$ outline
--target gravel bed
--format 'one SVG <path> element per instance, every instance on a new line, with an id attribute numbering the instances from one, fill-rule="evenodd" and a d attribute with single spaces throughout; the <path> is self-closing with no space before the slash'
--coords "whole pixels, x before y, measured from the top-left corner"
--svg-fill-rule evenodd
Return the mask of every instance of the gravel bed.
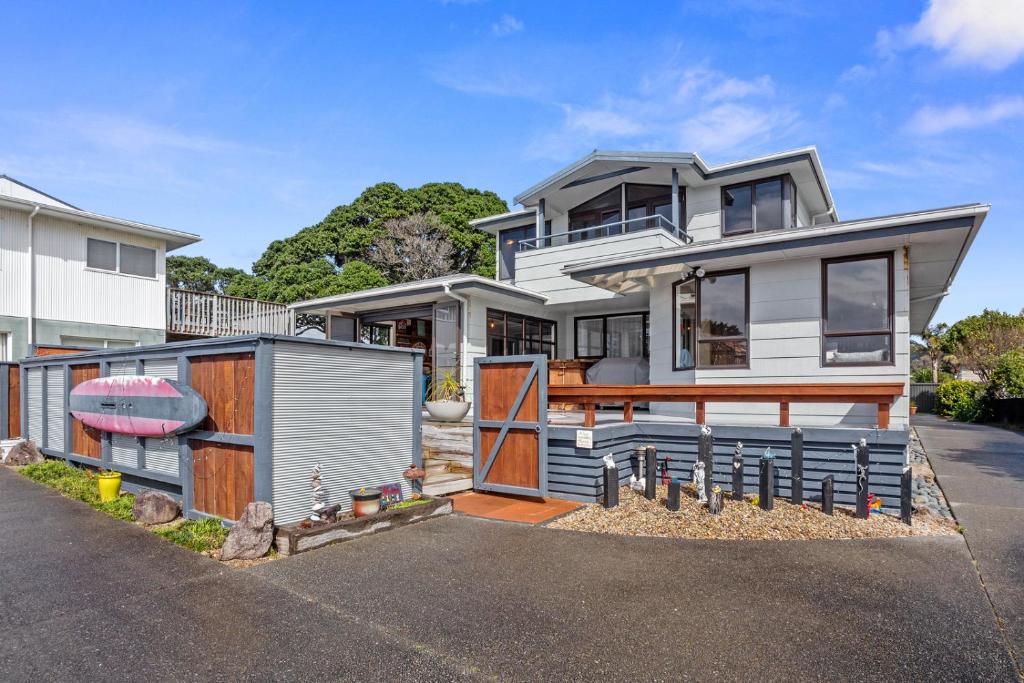
<path id="1" fill-rule="evenodd" d="M 949 535 L 957 533 L 953 522 L 926 511 L 915 512 L 912 526 L 905 525 L 897 517 L 873 512 L 868 520 L 855 519 L 851 511 L 836 506 L 834 516 L 824 515 L 817 504 L 793 505 L 785 499 L 775 498 L 773 511 L 763 511 L 747 497 L 743 502 L 730 500 L 727 493 L 723 512 L 717 516 L 709 515 L 705 505 L 698 502 L 692 485 L 683 485 L 679 511 L 671 512 L 666 508 L 667 486 L 659 486 L 655 500 L 647 501 L 642 494 L 627 487 L 620 488 L 620 506 L 608 510 L 597 504 L 587 505 L 546 525 L 553 528 L 586 532 L 689 539 L 829 540 L 918 536 Z"/>
<path id="2" fill-rule="evenodd" d="M 935 476 L 915 430 L 911 430 L 911 440 L 909 449 L 910 459 L 914 474 L 912 489 L 912 505 L 914 510 L 926 511 L 945 519 L 952 519 L 953 515 L 945 497 L 935 480 Z"/>

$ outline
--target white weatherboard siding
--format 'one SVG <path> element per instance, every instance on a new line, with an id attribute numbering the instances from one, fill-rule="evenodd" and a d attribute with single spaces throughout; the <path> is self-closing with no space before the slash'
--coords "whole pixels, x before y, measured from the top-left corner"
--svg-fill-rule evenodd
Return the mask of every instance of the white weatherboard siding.
<path id="1" fill-rule="evenodd" d="M 686 187 L 686 209 L 687 215 L 686 228 L 689 235 L 697 242 L 704 242 L 722 239 L 722 228 L 721 201 L 722 185 L 698 187 Z M 804 195 L 797 191 L 797 226 L 811 226 L 811 218 Z"/>
<path id="2" fill-rule="evenodd" d="M 418 397 L 413 397 L 413 358 L 411 354 L 359 349 L 346 354 L 335 348 L 319 348 L 303 344 L 280 342 L 274 344 L 273 358 L 272 487 L 275 521 L 282 524 L 298 521 L 309 515 L 311 503 L 310 475 L 312 467 L 320 462 L 329 505 L 340 504 L 343 511 L 351 510 L 350 490 L 390 483 L 400 483 L 406 497 L 412 492 L 402 474 L 412 461 L 414 433 L 413 410 L 419 410 Z"/>
<path id="3" fill-rule="evenodd" d="M 41 319 L 154 329 L 163 329 L 165 325 L 164 298 L 165 256 L 163 242 L 134 235 L 70 222 L 47 216 L 37 216 L 34 220 L 36 259 L 36 316 Z M 156 249 L 156 278 L 146 278 L 88 269 L 86 265 L 86 246 L 88 237 Z"/>
<path id="4" fill-rule="evenodd" d="M 28 214 L 22 211 L 0 207 L 0 316 L 24 317 L 28 315 L 28 247 L 29 249 L 27 218 Z"/>
<path id="5" fill-rule="evenodd" d="M 671 279 L 662 277 L 652 295 L 651 377 L 653 384 L 691 383 L 739 383 L 907 382 L 909 370 L 909 297 L 908 276 L 901 253 L 894 254 L 894 336 L 895 364 L 891 366 L 845 367 L 821 367 L 821 260 L 816 258 L 794 259 L 755 265 L 750 268 L 750 369 L 703 369 L 679 372 L 672 371 L 672 340 Z M 791 423 L 796 426 L 874 426 L 877 421 L 877 408 L 872 405 L 835 404 L 792 404 Z M 706 405 L 709 424 L 778 424 L 778 404 L 721 403 Z M 909 404 L 906 387 L 903 396 L 899 397 L 891 410 L 891 427 L 907 428 Z M 659 414 L 693 416 L 693 406 L 685 404 L 656 404 L 653 409 Z"/>
<path id="6" fill-rule="evenodd" d="M 655 229 L 552 247 L 523 251 L 516 254 L 516 269 L 514 282 L 516 286 L 546 295 L 549 305 L 614 298 L 614 293 L 574 280 L 560 271 L 568 263 L 606 257 L 625 256 L 681 246 L 681 242 L 660 229 Z"/>

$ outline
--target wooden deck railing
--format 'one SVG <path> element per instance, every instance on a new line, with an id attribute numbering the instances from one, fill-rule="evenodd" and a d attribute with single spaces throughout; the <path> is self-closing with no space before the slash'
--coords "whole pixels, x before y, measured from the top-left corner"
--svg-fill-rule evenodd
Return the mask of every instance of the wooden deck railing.
<path id="1" fill-rule="evenodd" d="M 167 332 L 176 334 L 211 337 L 264 333 L 287 335 L 294 335 L 294 313 L 283 304 L 193 291 L 167 288 Z"/>
<path id="2" fill-rule="evenodd" d="M 901 383 L 817 383 L 812 384 L 715 384 L 693 385 L 603 385 L 595 384 L 548 386 L 548 400 L 552 403 L 573 403 L 584 405 L 584 425 L 592 428 L 596 423 L 596 405 L 610 403 L 624 403 L 624 422 L 633 422 L 633 404 L 637 402 L 673 402 L 696 403 L 696 423 L 704 425 L 706 404 L 743 402 L 779 403 L 779 426 L 790 427 L 790 403 L 843 403 L 876 404 L 878 413 L 877 424 L 880 429 L 889 428 L 891 404 L 904 393 L 905 385 Z"/>

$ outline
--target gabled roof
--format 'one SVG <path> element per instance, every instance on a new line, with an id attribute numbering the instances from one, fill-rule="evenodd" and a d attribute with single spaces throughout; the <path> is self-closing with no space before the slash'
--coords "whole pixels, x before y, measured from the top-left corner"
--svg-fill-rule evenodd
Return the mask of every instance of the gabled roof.
<path id="1" fill-rule="evenodd" d="M 45 203 L 51 203 L 71 209 L 81 210 L 79 208 L 10 176 L 4 174 L 0 174 L 0 195 L 16 196 L 5 190 L 4 185 L 4 181 L 21 187 L 23 190 L 22 194 L 27 196 L 19 197 L 26 199 L 30 198 L 42 200 Z"/>

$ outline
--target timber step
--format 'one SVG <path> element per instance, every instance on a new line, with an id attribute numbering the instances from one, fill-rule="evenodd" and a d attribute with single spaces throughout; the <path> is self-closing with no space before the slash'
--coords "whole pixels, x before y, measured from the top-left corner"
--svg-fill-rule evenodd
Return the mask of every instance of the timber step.
<path id="1" fill-rule="evenodd" d="M 423 493 L 429 496 L 439 496 L 466 490 L 472 489 L 473 484 L 471 475 L 460 473 L 448 473 L 436 476 L 429 476 L 424 480 Z"/>

